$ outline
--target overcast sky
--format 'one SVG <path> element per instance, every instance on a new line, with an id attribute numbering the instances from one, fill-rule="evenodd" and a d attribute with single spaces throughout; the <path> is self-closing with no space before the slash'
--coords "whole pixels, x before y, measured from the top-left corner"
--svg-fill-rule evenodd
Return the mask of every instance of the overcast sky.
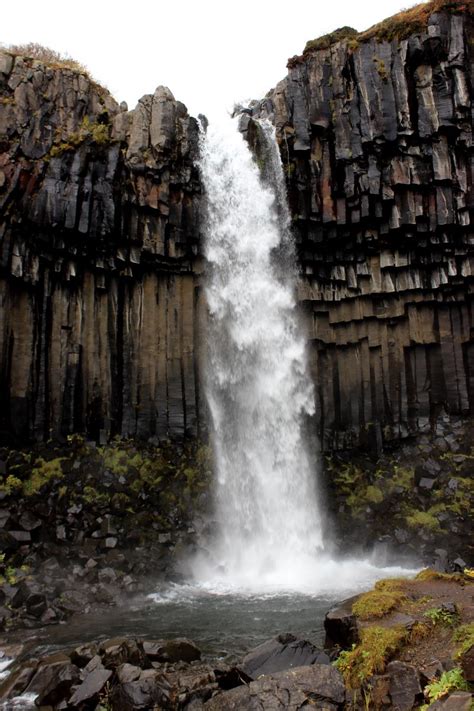
<path id="1" fill-rule="evenodd" d="M 203 113 L 212 114 L 216 108 L 232 105 L 234 101 L 261 97 L 286 75 L 287 58 L 301 53 L 307 41 L 347 24 L 361 31 L 406 6 L 405 0 L 326 0 L 239 0 L 232 2 L 221 0 L 90 0 L 11 0 L 2 4 L 0 39 L 1 44 L 14 44 L 35 41 L 67 54 L 85 64 L 96 79 L 105 84 L 118 101 L 126 100 L 131 109 L 143 94 L 152 93 L 160 83 L 168 86 L 176 98 L 184 102 L 192 114 Z"/>

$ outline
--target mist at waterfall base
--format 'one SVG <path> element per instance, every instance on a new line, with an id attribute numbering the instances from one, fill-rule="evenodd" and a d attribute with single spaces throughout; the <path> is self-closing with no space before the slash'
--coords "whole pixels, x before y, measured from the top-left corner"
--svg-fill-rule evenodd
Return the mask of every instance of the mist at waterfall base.
<path id="1" fill-rule="evenodd" d="M 201 172 L 206 195 L 205 252 L 209 268 L 205 289 L 209 311 L 206 393 L 211 419 L 216 475 L 215 486 L 215 537 L 204 542 L 204 550 L 190 561 L 192 573 L 197 585 L 208 591 L 271 594 L 290 591 L 314 595 L 329 593 L 338 596 L 366 587 L 382 576 L 408 573 L 400 568 L 379 568 L 369 560 L 354 559 L 336 560 L 330 555 L 328 542 L 324 540 L 315 466 L 315 453 L 309 450 L 305 424 L 315 412 L 315 392 L 308 370 L 305 335 L 296 310 L 296 269 L 283 169 L 273 127 L 269 121 L 259 121 L 260 155 L 256 161 L 238 127 L 239 118 L 223 117 L 202 132 Z"/>

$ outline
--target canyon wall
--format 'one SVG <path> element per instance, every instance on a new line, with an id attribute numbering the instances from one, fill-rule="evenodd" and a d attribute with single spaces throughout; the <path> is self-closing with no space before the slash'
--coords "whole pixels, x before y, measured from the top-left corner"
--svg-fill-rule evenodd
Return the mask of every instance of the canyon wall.
<path id="1" fill-rule="evenodd" d="M 290 61 L 288 76 L 249 112 L 275 121 L 286 174 L 301 273 L 299 296 L 309 333 L 311 367 L 317 392 L 317 427 L 324 450 L 362 445 L 380 449 L 384 443 L 430 428 L 441 414 L 470 414 L 474 398 L 474 359 L 472 299 L 474 269 L 472 107 L 472 17 L 465 7 L 432 14 L 424 26 L 404 27 L 405 38 L 343 33 L 333 41 L 313 43 L 303 55 Z M 116 435 L 142 438 L 195 435 L 204 421 L 199 391 L 204 305 L 200 285 L 200 185 L 197 167 L 199 125 L 165 87 L 146 97 L 130 112 L 83 73 L 0 52 L 0 435 L 48 440 L 80 431 L 97 440 Z M 248 116 L 248 136 L 256 125 Z"/>
<path id="2" fill-rule="evenodd" d="M 302 275 L 300 294 L 307 320 L 311 364 L 318 395 L 318 427 L 324 450 L 364 445 L 380 448 L 384 442 L 429 429 L 443 413 L 468 414 L 474 405 L 473 280 L 474 271 L 472 107 L 473 62 L 473 20 L 465 5 L 448 3 L 459 11 L 432 13 L 424 28 L 402 27 L 407 39 L 384 39 L 384 26 L 361 36 L 342 30 L 345 40 L 310 42 L 303 56 L 290 59 L 288 76 L 253 109 L 253 115 L 268 116 L 275 123 L 286 172 Z"/>
<path id="3" fill-rule="evenodd" d="M 199 126 L 167 88 L 159 87 L 152 96 L 145 96 L 130 113 L 87 76 L 72 70 L 2 53 L 0 63 L 0 430 L 20 438 L 49 439 L 79 431 L 99 440 L 114 435 L 144 437 L 192 434 L 197 432 L 198 372 L 196 337 L 200 296 L 197 289 L 200 186 L 196 166 Z"/>

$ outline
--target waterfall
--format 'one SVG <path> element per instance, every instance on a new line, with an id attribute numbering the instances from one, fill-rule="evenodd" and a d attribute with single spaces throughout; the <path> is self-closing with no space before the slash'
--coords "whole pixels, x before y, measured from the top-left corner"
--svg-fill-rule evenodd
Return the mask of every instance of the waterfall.
<path id="1" fill-rule="evenodd" d="M 296 309 L 296 271 L 291 243 L 284 177 L 273 129 L 269 124 L 261 125 L 267 149 L 266 174 L 272 176 L 271 182 L 262 180 L 260 170 L 238 128 L 238 119 L 229 119 L 210 126 L 202 138 L 200 167 L 207 201 L 205 253 L 208 263 L 206 294 L 209 311 L 208 353 L 206 371 L 206 393 L 211 416 L 215 459 L 217 538 L 211 547 L 212 564 L 223 577 L 239 585 L 263 584 L 297 587 L 315 565 L 322 548 L 321 516 L 318 507 L 314 453 L 309 453 L 305 435 L 305 420 L 315 412 L 314 389 L 309 375 L 304 335 Z"/>

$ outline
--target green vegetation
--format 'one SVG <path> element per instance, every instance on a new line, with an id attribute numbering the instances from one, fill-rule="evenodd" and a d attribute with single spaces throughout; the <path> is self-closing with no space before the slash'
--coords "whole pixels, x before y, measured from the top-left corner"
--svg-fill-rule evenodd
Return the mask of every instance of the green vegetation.
<path id="1" fill-rule="evenodd" d="M 388 81 L 389 75 L 384 60 L 381 59 L 377 57 L 374 57 L 374 61 L 376 66 L 376 69 L 380 77 L 385 83 Z"/>
<path id="2" fill-rule="evenodd" d="M 52 481 L 58 480 L 63 478 L 63 473 L 61 464 L 64 458 L 58 458 L 46 461 L 41 457 L 36 460 L 30 477 L 23 485 L 23 493 L 27 496 L 32 496 L 40 493 L 41 489 Z"/>
<path id="3" fill-rule="evenodd" d="M 361 631 L 361 644 L 353 646 L 352 650 L 342 652 L 334 664 L 342 675 L 346 684 L 351 688 L 356 688 L 362 684 L 372 675 L 378 673 L 383 673 L 386 664 L 407 638 L 407 631 L 402 628 L 372 626 Z"/>
<path id="4" fill-rule="evenodd" d="M 441 531 L 441 527 L 439 521 L 433 513 L 429 511 L 416 511 L 411 514 L 407 515 L 405 519 L 407 524 L 411 528 L 425 528 L 432 532 L 437 532 Z"/>
<path id="5" fill-rule="evenodd" d="M 352 606 L 352 611 L 359 619 L 366 620 L 373 618 L 380 618 L 386 615 L 394 609 L 399 604 L 407 599 L 405 594 L 399 590 L 377 589 L 361 595 Z"/>
<path id="6" fill-rule="evenodd" d="M 415 577 L 415 581 L 424 581 L 443 580 L 451 582 L 457 582 L 462 584 L 464 582 L 462 576 L 457 573 L 448 574 L 450 573 L 442 573 L 429 568 L 427 568 L 419 572 Z"/>
<path id="7" fill-rule="evenodd" d="M 459 619 L 459 615 L 455 612 L 451 612 L 445 608 L 441 607 L 434 608 L 430 608 L 424 612 L 424 617 L 428 618 L 432 622 L 433 626 L 440 625 L 451 626 L 455 624 Z"/>
<path id="8" fill-rule="evenodd" d="M 31 42 L 26 44 L 16 45 L 10 45 L 5 48 L 7 52 L 16 56 L 22 56 L 29 59 L 37 60 L 53 68 L 66 68 L 85 76 L 95 83 L 86 67 L 82 64 L 68 55 L 64 55 L 50 48 L 44 46 L 38 43 Z"/>
<path id="9" fill-rule="evenodd" d="M 425 688 L 425 694 L 429 700 L 430 704 L 442 698 L 452 692 L 460 690 L 469 690 L 468 685 L 460 668 L 455 668 L 442 674 L 439 680 L 436 680 L 429 684 Z"/>
<path id="10" fill-rule="evenodd" d="M 360 33 L 350 27 L 343 27 L 331 33 L 310 41 L 305 46 L 303 56 L 322 49 L 326 49 L 336 43 L 347 40 L 350 48 L 355 49 L 359 44 L 374 39 L 378 42 L 391 41 L 395 39 L 402 40 L 417 32 L 421 32 L 426 29 L 429 17 L 436 12 L 444 11 L 456 14 L 474 14 L 474 0 L 431 0 L 431 2 L 422 3 L 396 14 Z M 382 60 L 375 60 L 380 64 L 377 68 L 382 79 L 387 80 L 388 76 Z"/>
<path id="11" fill-rule="evenodd" d="M 304 54 L 310 52 L 328 48 L 334 44 L 342 41 L 352 39 L 358 36 L 359 33 L 353 27 L 345 26 L 335 30 L 333 32 L 307 42 L 304 50 Z"/>
<path id="12" fill-rule="evenodd" d="M 359 41 L 364 42 L 374 38 L 378 41 L 391 41 L 394 39 L 402 40 L 417 32 L 421 32 L 425 30 L 430 16 L 434 13 L 442 11 L 446 11 L 452 13 L 465 13 L 472 14 L 474 11 L 472 0 L 432 0 L 429 2 L 418 4 L 411 8 L 402 11 L 390 17 L 375 25 L 359 35 Z"/>
<path id="13" fill-rule="evenodd" d="M 61 155 L 67 151 L 74 150 L 87 141 L 100 146 L 108 145 L 111 141 L 110 132 L 110 127 L 108 123 L 108 116 L 105 111 L 101 118 L 101 121 L 91 122 L 87 115 L 83 119 L 79 131 L 69 135 L 67 141 L 62 142 L 53 146 L 48 154 L 50 158 Z"/>
<path id="14" fill-rule="evenodd" d="M 474 623 L 467 623 L 459 626 L 455 631 L 453 637 L 453 641 L 457 644 L 456 657 L 458 659 L 474 645 Z"/>

